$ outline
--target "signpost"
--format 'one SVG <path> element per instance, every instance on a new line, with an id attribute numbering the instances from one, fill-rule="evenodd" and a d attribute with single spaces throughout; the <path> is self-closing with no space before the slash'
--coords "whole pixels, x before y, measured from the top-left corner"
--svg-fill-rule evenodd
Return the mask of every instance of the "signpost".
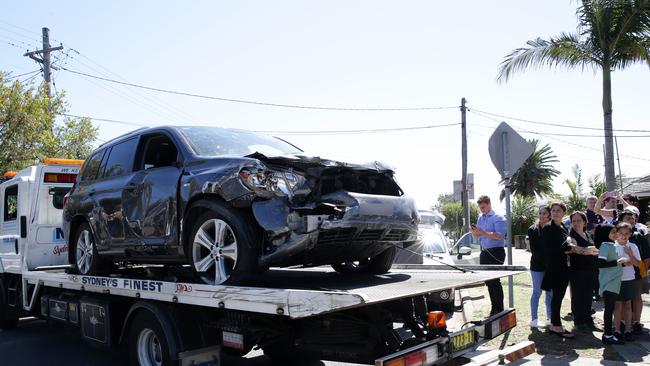
<path id="1" fill-rule="evenodd" d="M 500 174 L 504 182 L 504 187 L 506 202 L 506 215 L 507 237 L 506 235 L 508 265 L 512 265 L 512 225 L 510 195 L 510 179 L 514 173 L 519 169 L 533 152 L 534 150 L 533 146 L 524 139 L 513 129 L 507 123 L 503 122 L 496 128 L 489 140 L 489 153 L 493 164 Z M 512 276 L 509 276 L 509 307 L 513 307 L 514 298 L 513 293 L 513 281 Z"/>

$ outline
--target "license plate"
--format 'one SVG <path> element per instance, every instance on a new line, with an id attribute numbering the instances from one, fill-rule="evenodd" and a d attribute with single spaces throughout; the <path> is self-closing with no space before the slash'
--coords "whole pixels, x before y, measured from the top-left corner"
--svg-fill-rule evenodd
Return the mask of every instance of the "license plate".
<path id="1" fill-rule="evenodd" d="M 452 346 L 452 352 L 456 352 L 467 348 L 473 346 L 476 342 L 476 336 L 474 330 L 469 330 L 456 334 L 452 336 L 450 342 Z"/>

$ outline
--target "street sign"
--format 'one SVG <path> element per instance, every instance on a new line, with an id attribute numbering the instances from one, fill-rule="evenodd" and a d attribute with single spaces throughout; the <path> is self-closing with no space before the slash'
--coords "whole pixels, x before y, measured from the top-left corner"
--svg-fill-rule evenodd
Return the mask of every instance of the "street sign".
<path id="1" fill-rule="evenodd" d="M 506 212 L 507 230 L 506 239 L 508 264 L 512 265 L 512 218 L 510 200 L 510 179 L 515 172 L 521 167 L 534 150 L 533 146 L 529 143 L 507 124 L 503 121 L 496 129 L 489 140 L 489 152 L 491 160 L 503 179 L 505 197 L 506 199 Z M 513 283 L 513 278 L 509 275 L 509 307 L 514 308 Z"/>
<path id="2" fill-rule="evenodd" d="M 453 189 L 452 198 L 456 201 L 461 201 L 462 184 L 462 180 L 453 180 Z M 467 173 L 467 183 L 468 199 L 473 201 L 474 197 L 474 173 Z"/>
<path id="3" fill-rule="evenodd" d="M 510 178 L 523 164 L 526 160 L 534 151 L 533 146 L 522 137 L 506 123 L 502 122 L 496 129 L 489 139 L 489 151 L 490 157 L 494 165 L 503 178 Z"/>

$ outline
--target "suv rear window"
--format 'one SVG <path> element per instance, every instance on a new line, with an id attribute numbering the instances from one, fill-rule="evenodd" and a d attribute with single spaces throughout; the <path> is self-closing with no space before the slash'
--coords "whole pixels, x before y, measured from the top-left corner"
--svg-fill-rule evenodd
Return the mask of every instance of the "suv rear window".
<path id="1" fill-rule="evenodd" d="M 93 180 L 97 178 L 102 159 L 106 150 L 104 149 L 96 152 L 92 155 L 90 159 L 88 159 L 82 169 L 80 181 Z"/>
<path id="2" fill-rule="evenodd" d="M 132 172 L 133 168 L 133 164 L 137 147 L 138 138 L 133 138 L 113 146 L 108 157 L 104 174 L 104 178 L 126 174 Z"/>

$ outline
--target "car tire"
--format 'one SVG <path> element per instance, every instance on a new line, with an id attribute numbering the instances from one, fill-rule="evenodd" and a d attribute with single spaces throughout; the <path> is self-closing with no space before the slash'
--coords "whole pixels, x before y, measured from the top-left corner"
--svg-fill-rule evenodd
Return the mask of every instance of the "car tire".
<path id="1" fill-rule="evenodd" d="M 260 228 L 243 211 L 212 202 L 208 202 L 209 209 L 198 217 L 190 235 L 186 249 L 189 263 L 195 274 L 203 283 L 215 285 L 238 283 L 259 273 L 261 269 L 259 265 L 260 245 L 263 241 Z"/>
<path id="2" fill-rule="evenodd" d="M 81 275 L 99 275 L 103 268 L 103 264 L 99 256 L 95 239 L 88 223 L 82 223 L 76 231 L 70 250 L 72 258 L 72 263 L 74 272 Z"/>
<path id="3" fill-rule="evenodd" d="M 394 261 L 397 251 L 396 246 L 391 246 L 376 256 L 371 258 L 365 259 L 355 262 L 351 262 L 335 263 L 331 265 L 333 269 L 340 273 L 378 274 L 383 274 L 389 272 Z"/>
<path id="4" fill-rule="evenodd" d="M 165 366 L 172 365 L 170 349 L 161 325 L 157 319 L 148 311 L 141 311 L 135 318 L 131 324 L 128 335 L 129 361 L 130 365 L 160 365 Z"/>

